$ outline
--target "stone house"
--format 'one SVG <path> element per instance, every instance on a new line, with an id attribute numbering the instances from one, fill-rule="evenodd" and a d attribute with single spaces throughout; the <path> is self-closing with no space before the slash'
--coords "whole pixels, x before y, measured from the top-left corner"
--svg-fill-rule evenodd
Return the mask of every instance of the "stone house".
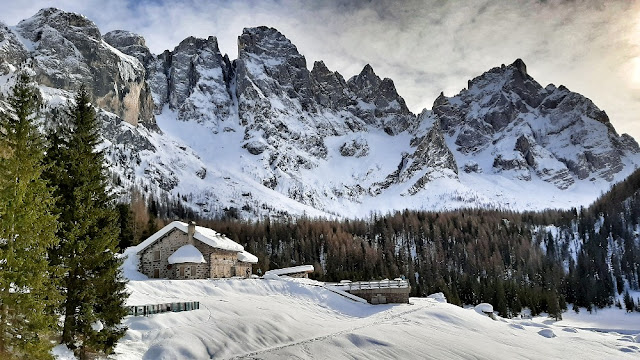
<path id="1" fill-rule="evenodd" d="M 178 221 L 174 221 L 163 228 L 147 239 L 138 246 L 139 268 L 140 272 L 151 278 L 184 279 L 223 278 L 238 276 L 243 277 L 250 277 L 252 273 L 252 264 L 258 263 L 257 257 L 245 251 L 243 246 L 208 228 L 196 226 L 194 222 L 186 223 Z"/>

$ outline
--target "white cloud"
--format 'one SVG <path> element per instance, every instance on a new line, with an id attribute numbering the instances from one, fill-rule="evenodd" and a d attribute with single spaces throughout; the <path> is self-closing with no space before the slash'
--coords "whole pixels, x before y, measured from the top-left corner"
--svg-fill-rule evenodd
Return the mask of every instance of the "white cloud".
<path id="1" fill-rule="evenodd" d="M 330 69 L 337 70 L 347 78 L 358 73 L 369 62 L 379 76 L 393 78 L 399 92 L 414 112 L 430 106 L 440 90 L 451 96 L 467 85 L 468 80 L 495 66 L 522 58 L 528 66 L 529 73 L 544 85 L 548 83 L 562 84 L 590 98 L 610 115 L 611 120 L 620 132 L 628 132 L 640 139 L 640 5 L 638 1 L 572 0 L 502 0 L 460 1 L 452 0 L 299 2 L 290 0 L 248 1 L 165 0 L 127 1 L 70 0 L 56 2 L 37 0 L 28 4 L 5 4 L 0 19 L 11 25 L 34 14 L 39 8 L 51 6 L 82 13 L 97 23 L 103 32 L 115 29 L 126 29 L 143 35 L 154 54 L 172 48 L 188 36 L 217 36 L 222 52 L 228 52 L 231 58 L 236 57 L 236 40 L 243 27 L 263 25 L 275 27 L 288 37 L 307 58 L 310 67 L 314 60 L 324 60 Z"/>

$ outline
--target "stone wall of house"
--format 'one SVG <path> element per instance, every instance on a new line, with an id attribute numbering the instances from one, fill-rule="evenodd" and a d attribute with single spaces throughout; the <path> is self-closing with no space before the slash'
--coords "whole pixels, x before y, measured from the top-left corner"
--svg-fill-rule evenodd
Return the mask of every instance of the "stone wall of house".
<path id="1" fill-rule="evenodd" d="M 207 263 L 197 264 L 192 263 L 178 264 L 169 264 L 168 259 L 171 254 L 184 245 L 188 244 L 188 234 L 178 229 L 173 229 L 163 237 L 141 252 L 139 270 L 150 278 L 189 279 L 220 278 L 239 276 L 247 277 L 251 275 L 251 264 L 239 262 L 237 252 L 214 248 L 194 238 L 193 244 L 202 254 Z M 249 271 L 247 276 L 247 267 Z"/>
<path id="2" fill-rule="evenodd" d="M 174 278 L 176 273 L 175 269 L 176 265 L 172 265 L 168 263 L 168 257 L 179 248 L 188 243 L 188 239 L 187 234 L 177 229 L 173 229 L 163 237 L 150 246 L 143 250 L 140 254 L 140 271 L 150 278 Z M 205 273 L 208 269 L 208 264 L 203 264 L 207 266 Z M 159 250 L 159 260 L 157 257 Z M 196 245 L 199 250 L 201 249 Z"/>
<path id="3" fill-rule="evenodd" d="M 234 267 L 234 276 L 249 277 L 252 275 L 252 263 L 237 262 Z"/>
<path id="4" fill-rule="evenodd" d="M 233 276 L 232 270 L 234 265 L 237 261 L 237 252 L 233 252 L 216 249 L 210 249 L 213 250 L 209 252 L 208 257 L 210 260 L 210 278 L 225 278 Z"/>
<path id="5" fill-rule="evenodd" d="M 183 264 L 173 264 L 173 275 L 169 278 L 174 279 L 201 279 L 208 278 L 209 270 L 209 263 L 185 263 Z"/>

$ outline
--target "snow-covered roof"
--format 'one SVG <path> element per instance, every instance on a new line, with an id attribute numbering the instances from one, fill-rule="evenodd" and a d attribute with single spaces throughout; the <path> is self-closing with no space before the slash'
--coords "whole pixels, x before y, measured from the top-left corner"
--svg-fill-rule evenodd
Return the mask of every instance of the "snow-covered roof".
<path id="1" fill-rule="evenodd" d="M 194 263 L 205 263 L 205 260 L 201 252 L 194 246 L 190 244 L 188 244 L 181 247 L 174 252 L 168 259 L 169 264 Z"/>
<path id="2" fill-rule="evenodd" d="M 238 253 L 238 260 L 242 262 L 251 263 L 256 263 L 258 262 L 258 258 L 256 256 L 245 251 L 243 251 Z"/>
<path id="3" fill-rule="evenodd" d="M 299 273 L 307 272 L 311 272 L 315 271 L 313 265 L 303 265 L 299 266 L 285 268 L 277 269 L 270 270 L 265 272 L 265 275 L 283 275 Z"/>
<path id="4" fill-rule="evenodd" d="M 488 303 L 481 303 L 475 306 L 475 311 L 481 313 L 493 313 L 494 310 L 492 305 Z"/>
<path id="5" fill-rule="evenodd" d="M 223 235 L 211 229 L 205 227 L 197 226 L 195 228 L 194 238 L 212 247 L 230 251 L 236 251 L 240 252 L 245 250 L 242 246 Z M 174 229 L 178 229 L 185 233 L 188 233 L 188 224 L 180 221 L 174 221 L 167 225 L 138 245 L 138 253 L 139 253 L 154 243 L 172 230 Z"/>

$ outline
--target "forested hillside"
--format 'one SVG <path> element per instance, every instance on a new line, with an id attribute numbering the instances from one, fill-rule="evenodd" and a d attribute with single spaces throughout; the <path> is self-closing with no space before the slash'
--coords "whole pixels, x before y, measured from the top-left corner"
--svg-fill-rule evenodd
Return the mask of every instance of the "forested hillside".
<path id="1" fill-rule="evenodd" d="M 546 258 L 541 250 L 532 243 L 533 235 L 522 214 L 492 211 L 467 210 L 456 212 L 437 213 L 405 211 L 382 217 L 373 217 L 367 220 L 315 221 L 306 219 L 282 222 L 270 221 L 251 223 L 216 221 L 205 224 L 230 235 L 235 240 L 245 244 L 260 257 L 260 268 L 274 268 L 298 264 L 314 264 L 316 270 L 315 277 L 320 280 L 337 281 L 342 279 L 359 280 L 405 276 L 411 283 L 413 295 L 422 296 L 441 291 L 445 293 L 450 302 L 461 304 L 491 302 L 501 314 L 518 313 L 524 305 L 536 312 L 555 309 L 557 313 L 564 304 L 561 292 L 563 274 L 560 265 Z"/>
<path id="2" fill-rule="evenodd" d="M 501 314 L 516 314 L 524 307 L 530 308 L 534 314 L 544 310 L 557 315 L 569 303 L 589 308 L 614 305 L 614 295 L 623 293 L 627 289 L 638 289 L 640 274 L 640 247 L 638 241 L 638 224 L 640 220 L 640 171 L 636 171 L 629 179 L 615 186 L 587 209 L 522 213 L 484 210 L 464 210 L 438 213 L 430 212 L 406 211 L 359 220 L 280 219 L 251 222 L 230 218 L 214 220 L 199 220 L 199 224 L 213 228 L 245 246 L 260 259 L 255 272 L 301 264 L 314 264 L 316 271 L 312 277 L 324 281 L 359 280 L 405 276 L 411 282 L 413 295 L 420 296 L 442 291 L 452 303 L 463 304 L 492 303 Z M 155 216 L 163 217 L 172 211 L 150 202 L 150 211 L 146 218 L 150 227 L 155 228 L 162 225 L 162 221 L 154 220 Z"/>

